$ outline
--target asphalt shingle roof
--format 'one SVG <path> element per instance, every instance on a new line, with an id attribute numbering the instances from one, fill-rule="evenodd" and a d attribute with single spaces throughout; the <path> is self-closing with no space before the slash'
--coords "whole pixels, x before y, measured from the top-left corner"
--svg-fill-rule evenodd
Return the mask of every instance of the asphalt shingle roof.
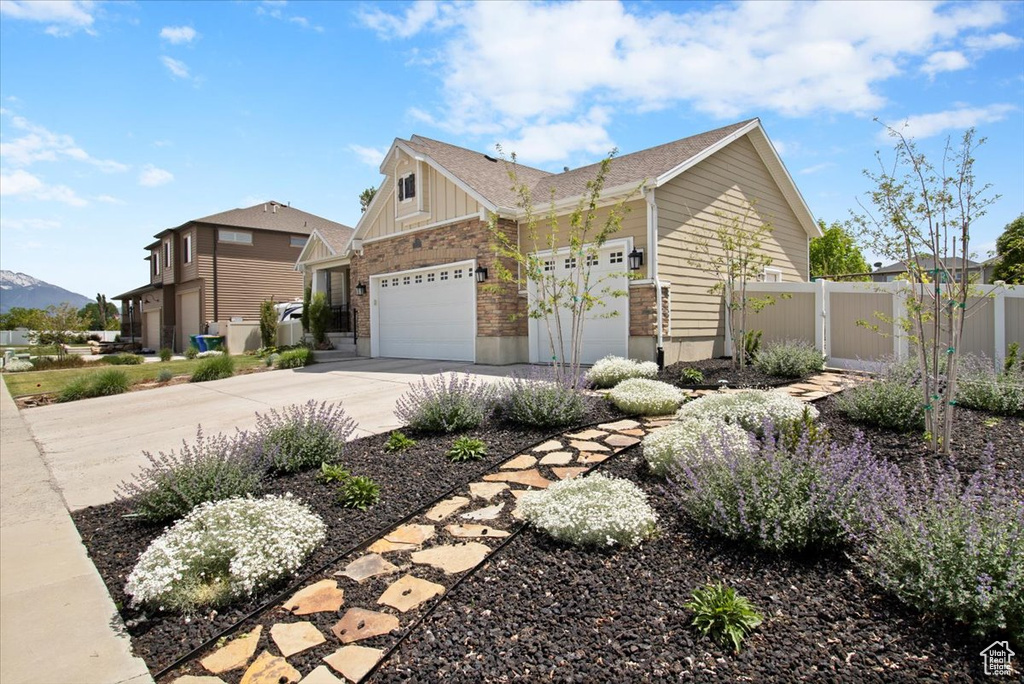
<path id="1" fill-rule="evenodd" d="M 888 274 L 905 273 L 907 269 L 905 262 L 896 262 L 883 267 L 871 272 L 874 274 Z M 962 264 L 961 258 L 944 257 L 939 260 L 946 269 L 953 269 L 960 268 Z M 926 270 L 933 270 L 935 267 L 935 260 L 931 257 L 917 257 L 916 261 L 921 269 Z M 967 268 L 973 268 L 982 267 L 981 263 L 968 259 L 967 264 Z"/>
<path id="2" fill-rule="evenodd" d="M 320 226 L 316 228 L 318 233 L 335 253 L 342 254 L 355 230 L 337 223 L 335 226 Z"/>
<path id="3" fill-rule="evenodd" d="M 251 207 L 234 209 L 193 220 L 190 222 L 245 228 L 309 235 L 314 230 L 336 230 L 353 231 L 347 226 L 271 200 Z"/>

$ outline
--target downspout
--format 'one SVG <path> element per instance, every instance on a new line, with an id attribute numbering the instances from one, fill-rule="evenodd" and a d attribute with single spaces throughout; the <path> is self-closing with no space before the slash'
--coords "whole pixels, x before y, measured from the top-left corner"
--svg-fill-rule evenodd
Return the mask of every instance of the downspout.
<path id="1" fill-rule="evenodd" d="M 218 271 L 217 250 L 218 238 L 217 229 L 213 229 L 213 321 L 219 321 L 218 300 Z"/>
<path id="2" fill-rule="evenodd" d="M 658 209 L 655 199 L 655 188 L 651 187 L 646 191 L 645 196 L 647 203 L 647 217 L 648 231 L 647 238 L 649 258 L 648 263 L 648 278 L 654 281 L 656 305 L 656 323 L 657 329 L 656 340 L 656 356 L 659 369 L 664 368 L 664 352 L 662 300 L 662 289 L 658 274 L 657 262 L 658 230 Z"/>

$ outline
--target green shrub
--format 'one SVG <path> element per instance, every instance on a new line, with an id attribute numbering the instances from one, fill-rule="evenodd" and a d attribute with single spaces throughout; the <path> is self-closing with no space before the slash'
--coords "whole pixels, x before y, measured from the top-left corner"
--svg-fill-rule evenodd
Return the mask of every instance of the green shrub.
<path id="1" fill-rule="evenodd" d="M 958 376 L 956 399 L 957 403 L 965 407 L 988 411 L 994 413 L 1013 416 L 1024 416 L 1024 368 L 1015 363 L 1011 363 L 1008 370 L 996 374 L 992 360 L 982 357 L 966 356 L 961 361 L 961 369 Z"/>
<path id="2" fill-rule="evenodd" d="M 704 383 L 705 377 L 702 371 L 693 367 L 685 367 L 680 372 L 680 379 L 686 383 L 684 384 L 697 385 Z"/>
<path id="3" fill-rule="evenodd" d="M 744 347 L 744 358 L 748 366 L 752 361 L 760 351 L 761 341 L 763 331 L 759 330 L 752 330 L 743 334 L 741 341 Z"/>
<path id="4" fill-rule="evenodd" d="M 31 360 L 32 366 L 28 369 L 31 370 L 33 366 L 35 370 L 52 370 L 84 367 L 87 363 L 83 357 L 73 354 L 69 354 L 62 357 L 38 357 Z"/>
<path id="5" fill-rule="evenodd" d="M 180 451 L 155 454 L 143 452 L 149 463 L 135 479 L 123 482 L 118 486 L 117 495 L 120 500 L 129 500 L 134 514 L 146 521 L 158 523 L 181 518 L 202 503 L 256 494 L 261 490 L 266 469 L 262 453 L 253 443 L 248 433 L 240 433 L 232 439 L 222 435 L 206 438 L 200 426 L 194 443 L 183 442 Z"/>
<path id="6" fill-rule="evenodd" d="M 338 497 L 340 502 L 344 507 L 365 510 L 379 501 L 380 495 L 380 487 L 371 478 L 364 476 L 352 476 L 343 481 L 338 491 Z"/>
<path id="7" fill-rule="evenodd" d="M 260 325 L 261 347 L 265 348 L 270 347 L 276 344 L 278 325 L 278 315 L 273 300 L 263 300 L 260 305 L 260 317 L 259 321 Z"/>
<path id="8" fill-rule="evenodd" d="M 396 401 L 395 416 L 412 428 L 428 432 L 453 433 L 478 427 L 490 410 L 493 395 L 491 388 L 468 375 L 451 374 L 438 374 L 430 379 L 424 378 L 410 386 L 408 391 Z"/>
<path id="9" fill-rule="evenodd" d="M 609 392 L 608 397 L 618 409 L 629 415 L 663 415 L 673 413 L 687 397 L 685 393 L 672 385 L 660 381 L 638 378 L 634 378 L 620 382 Z"/>
<path id="10" fill-rule="evenodd" d="M 232 377 L 235 371 L 234 362 L 230 356 L 226 355 L 206 357 L 198 363 L 190 379 L 190 382 L 203 382 Z"/>
<path id="11" fill-rule="evenodd" d="M 260 440 L 265 454 L 276 470 L 290 473 L 320 467 L 325 463 L 331 464 L 340 460 L 346 441 L 355 429 L 355 423 L 338 404 L 318 403 L 312 400 L 305 404 L 288 406 L 281 411 L 274 410 L 264 415 L 257 414 L 256 438 Z"/>
<path id="12" fill-rule="evenodd" d="M 471 460 L 481 460 L 487 453 L 487 449 L 485 441 L 468 437 L 460 437 L 455 440 L 453 445 L 447 453 L 448 458 L 453 462 L 463 462 Z"/>
<path id="13" fill-rule="evenodd" d="M 110 365 L 138 365 L 144 363 L 144 357 L 138 354 L 126 353 L 118 353 L 105 357 L 105 361 Z"/>
<path id="14" fill-rule="evenodd" d="M 72 379 L 58 392 L 56 400 L 59 402 L 67 402 L 80 400 L 90 397 L 91 383 L 88 376 L 81 376 Z"/>
<path id="15" fill-rule="evenodd" d="M 754 358 L 753 364 L 756 369 L 768 375 L 786 378 L 800 378 L 814 373 L 821 372 L 824 367 L 824 356 L 812 345 L 803 341 L 795 340 L 770 343 L 760 350 Z"/>
<path id="16" fill-rule="evenodd" d="M 686 404 L 678 411 L 677 418 L 681 420 L 692 418 L 714 418 L 737 424 L 750 432 L 761 434 L 766 421 L 770 421 L 776 429 L 783 429 L 788 425 L 794 425 L 802 421 L 806 410 L 815 420 L 819 414 L 818 410 L 801 401 L 781 392 L 761 390 L 745 390 L 740 392 L 718 393 L 705 395 Z"/>
<path id="17" fill-rule="evenodd" d="M 331 311 L 325 293 L 321 292 L 317 292 L 312 297 L 309 307 L 309 320 L 315 345 L 321 346 L 327 344 L 327 328 L 330 322 Z"/>
<path id="18" fill-rule="evenodd" d="M 198 357 L 199 352 L 198 348 L 190 345 L 184 350 L 184 355 L 188 360 L 192 360 Z"/>
<path id="19" fill-rule="evenodd" d="M 720 584 L 710 584 L 693 592 L 692 601 L 683 605 L 696 614 L 692 624 L 705 636 L 710 635 L 713 640 L 721 645 L 725 645 L 731 641 L 736 653 L 739 653 L 742 642 L 749 632 L 762 623 L 763 619 L 747 599 L 737 594 L 734 589 Z"/>
<path id="20" fill-rule="evenodd" d="M 642 362 L 617 356 L 611 355 L 598 360 L 586 373 L 586 380 L 596 387 L 601 388 L 610 388 L 627 379 L 638 378 L 655 379 L 658 374 L 658 367 L 656 363 L 650 362 Z"/>
<path id="21" fill-rule="evenodd" d="M 159 350 L 159 357 L 162 362 L 169 362 L 173 356 L 173 352 L 171 348 L 164 347 Z"/>
<path id="22" fill-rule="evenodd" d="M 526 520 L 556 539 L 580 546 L 608 547 L 616 545 L 632 547 L 655 534 L 657 515 L 638 486 L 627 480 L 609 477 L 597 473 L 589 476 L 560 481 L 543 490 L 526 492 L 520 500 L 519 507 Z"/>
<path id="23" fill-rule="evenodd" d="M 173 379 L 174 375 L 173 371 L 167 369 L 163 369 L 159 371 L 157 378 L 158 382 L 162 383 L 166 383 Z"/>
<path id="24" fill-rule="evenodd" d="M 903 380 L 884 378 L 871 380 L 845 390 L 836 396 L 836 407 L 853 421 L 899 431 L 921 431 L 925 426 L 924 418 L 923 397 L 919 388 Z"/>
<path id="25" fill-rule="evenodd" d="M 570 383 L 520 377 L 511 377 L 502 383 L 497 394 L 497 411 L 507 420 L 515 424 L 541 428 L 569 426 L 578 423 L 586 413 L 587 405 L 582 392 L 575 386 Z"/>
<path id="26" fill-rule="evenodd" d="M 321 471 L 317 476 L 318 481 L 325 483 L 340 483 L 344 482 L 350 478 L 351 474 L 342 465 L 323 462 L 321 465 Z"/>
<path id="27" fill-rule="evenodd" d="M 395 453 L 416 445 L 416 441 L 408 437 L 403 433 L 399 431 L 395 431 L 390 434 L 388 440 L 384 446 L 384 451 L 390 453 Z"/>
<path id="28" fill-rule="evenodd" d="M 313 354 L 311 350 L 304 348 L 297 348 L 274 355 L 270 358 L 275 358 L 275 364 L 278 369 L 298 368 L 307 366 L 313 363 Z"/>
<path id="29" fill-rule="evenodd" d="M 131 384 L 126 372 L 120 369 L 104 369 L 91 376 L 89 391 L 92 397 L 117 395 L 128 391 Z"/>

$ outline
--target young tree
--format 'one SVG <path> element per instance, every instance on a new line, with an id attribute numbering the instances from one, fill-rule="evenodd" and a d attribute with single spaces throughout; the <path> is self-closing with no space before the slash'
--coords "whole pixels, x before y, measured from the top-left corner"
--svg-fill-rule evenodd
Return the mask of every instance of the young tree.
<path id="1" fill-rule="evenodd" d="M 927 159 L 913 139 L 890 127 L 889 132 L 895 143 L 895 156 L 888 165 L 878 153 L 879 171 L 864 171 L 876 188 L 868 194 L 875 213 L 863 206 L 866 215 L 856 218 L 879 253 L 903 263 L 907 267 L 906 316 L 897 316 L 893 322 L 904 330 L 917 355 L 928 443 L 935 454 L 949 454 L 961 343 L 971 289 L 968 267 L 971 226 L 997 198 L 982 197 L 990 186 L 977 187 L 973 169 L 975 150 L 985 139 L 975 139 L 973 128 L 965 132 L 958 146 L 947 139 L 939 168 Z"/>
<path id="2" fill-rule="evenodd" d="M 71 305 L 67 303 L 63 303 L 58 306 L 52 305 L 46 308 L 38 329 L 32 332 L 35 344 L 46 345 L 52 345 L 56 347 L 58 357 L 64 358 L 66 351 L 65 345 L 71 342 L 76 335 L 86 329 L 85 321 L 80 317 L 77 310 Z"/>
<path id="3" fill-rule="evenodd" d="M 823 220 L 819 219 L 818 223 L 823 235 L 810 241 L 810 265 L 811 275 L 815 277 L 868 273 L 870 269 L 853 237 L 840 222 L 835 221 L 828 227 Z M 864 275 L 845 280 L 870 280 L 869 276 Z"/>
<path id="4" fill-rule="evenodd" d="M 261 345 L 264 349 L 276 346 L 277 342 L 278 318 L 277 311 L 275 307 L 273 299 L 262 301 L 260 307 L 260 325 Z"/>
<path id="5" fill-rule="evenodd" d="M 729 333 L 732 349 L 732 366 L 741 368 L 748 363 L 746 322 L 748 311 L 758 312 L 775 301 L 771 296 L 755 297 L 748 294 L 747 283 L 762 279 L 765 267 L 772 263 L 772 258 L 762 250 L 763 243 L 773 232 L 773 225 L 757 217 L 756 203 L 751 203 L 743 215 L 715 213 L 717 220 L 710 225 L 701 226 L 694 238 L 694 247 L 688 261 L 692 267 L 712 274 L 718 282 L 709 289 L 709 293 L 723 295 L 729 324 Z"/>
<path id="6" fill-rule="evenodd" d="M 600 164 L 595 178 L 587 181 L 586 191 L 568 216 L 558 216 L 552 194 L 547 212 L 541 216 L 535 208 L 530 187 L 520 180 L 516 171 L 516 155 L 512 155 L 507 169 L 520 213 L 517 230 L 508 230 L 497 215 L 490 216 L 489 227 L 497 257 L 493 265 L 498 281 L 523 289 L 532 288 L 533 294 L 528 303 L 528 318 L 545 321 L 556 382 L 574 383 L 579 379 L 584 326 L 586 319 L 605 299 L 626 296 L 628 292 L 617 276 L 592 274 L 591 264 L 595 262 L 599 251 L 609 238 L 619 230 L 631 193 L 612 205 L 603 221 L 598 215 L 598 207 L 607 174 L 615 154 L 614 149 Z M 550 260 L 556 262 L 567 256 L 574 265 L 561 275 L 544 267 Z M 545 256 L 536 256 L 545 250 Z"/>
<path id="7" fill-rule="evenodd" d="M 324 349 L 329 348 L 329 342 L 327 336 L 327 329 L 330 323 L 331 311 L 328 304 L 326 294 L 322 292 L 318 292 L 313 294 L 309 308 L 309 317 L 312 335 L 314 339 L 314 343 L 318 349 Z"/>
<path id="8" fill-rule="evenodd" d="M 377 191 L 377 188 L 371 186 L 362 191 L 359 196 L 359 200 L 361 207 L 361 212 L 365 213 L 373 199 Z"/>
<path id="9" fill-rule="evenodd" d="M 1000 259 L 993 272 L 993 279 L 1003 281 L 1007 284 L 1024 284 L 1024 213 L 1006 226 L 1003 232 L 996 241 L 996 251 Z"/>

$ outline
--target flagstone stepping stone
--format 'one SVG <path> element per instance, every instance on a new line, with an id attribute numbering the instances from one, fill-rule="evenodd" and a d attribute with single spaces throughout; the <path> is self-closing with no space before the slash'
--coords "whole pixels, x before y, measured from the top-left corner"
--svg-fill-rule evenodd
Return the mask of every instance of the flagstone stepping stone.
<path id="1" fill-rule="evenodd" d="M 240 680 L 240 684 L 295 684 L 301 679 L 301 673 L 293 667 L 282 657 L 273 656 L 269 651 L 264 651 L 245 672 Z"/>
<path id="2" fill-rule="evenodd" d="M 304 677 L 298 684 L 340 684 L 343 681 L 334 676 L 326 665 L 320 665 Z"/>
<path id="3" fill-rule="evenodd" d="M 458 538 L 503 538 L 509 536 L 510 532 L 482 525 L 449 525 L 446 529 L 451 536 Z"/>
<path id="4" fill-rule="evenodd" d="M 615 422 L 600 424 L 597 428 L 608 431 L 621 431 L 629 429 L 633 429 L 639 427 L 640 423 L 636 421 L 627 419 L 623 419 Z"/>
<path id="5" fill-rule="evenodd" d="M 270 631 L 271 638 L 277 646 L 282 655 L 286 658 L 326 642 L 326 638 L 311 622 L 297 622 L 295 623 L 279 623 L 274 625 Z"/>
<path id="6" fill-rule="evenodd" d="M 386 560 L 380 555 L 375 553 L 371 553 L 349 563 L 344 570 L 334 573 L 337 576 L 345 576 L 359 583 L 376 576 L 390 574 L 400 569 Z"/>
<path id="7" fill-rule="evenodd" d="M 628 429 L 619 431 L 620 434 L 641 437 L 645 436 L 646 432 L 641 429 Z"/>
<path id="8" fill-rule="evenodd" d="M 296 615 L 306 615 L 319 612 L 335 612 L 344 604 L 344 591 L 338 588 L 336 580 L 324 579 L 299 591 L 283 605 L 284 609 L 290 611 Z"/>
<path id="9" fill-rule="evenodd" d="M 624 448 L 632 446 L 640 442 L 640 440 L 636 437 L 626 435 L 616 434 L 608 437 L 605 441 L 608 444 L 614 447 Z"/>
<path id="10" fill-rule="evenodd" d="M 675 423 L 676 421 L 672 419 L 659 419 L 648 421 L 647 425 L 650 427 L 666 427 L 671 425 Z M 714 393 L 713 391 L 710 393 Z"/>
<path id="11" fill-rule="evenodd" d="M 592 441 L 570 441 L 570 447 L 579 451 L 597 452 L 604 451 L 610 451 L 609 447 L 603 445 Z"/>
<path id="12" fill-rule="evenodd" d="M 596 439 L 606 436 L 607 432 L 600 430 L 588 429 L 578 433 L 568 434 L 564 435 L 569 439 L 576 440 L 584 440 L 584 441 Z"/>
<path id="13" fill-rule="evenodd" d="M 391 584 L 379 598 L 377 604 L 386 605 L 396 609 L 403 613 L 420 605 L 435 596 L 443 594 L 445 590 L 444 586 L 407 574 Z"/>
<path id="14" fill-rule="evenodd" d="M 829 395 L 829 392 L 820 391 L 816 391 L 807 393 L 799 397 L 800 398 L 808 401 L 812 401 Z"/>
<path id="15" fill-rule="evenodd" d="M 513 469 L 525 469 L 534 466 L 537 462 L 537 458 L 527 454 L 523 454 L 513 458 L 500 466 L 500 469 L 506 470 Z"/>
<path id="16" fill-rule="evenodd" d="M 582 467 L 556 467 L 551 469 L 553 472 L 560 480 L 571 479 L 589 470 L 588 468 Z"/>
<path id="17" fill-rule="evenodd" d="M 505 506 L 505 502 L 499 502 L 498 504 L 459 515 L 462 519 L 482 521 L 487 520 L 492 520 L 498 517 L 501 513 Z"/>
<path id="18" fill-rule="evenodd" d="M 373 668 L 383 655 L 383 650 L 355 645 L 348 645 L 340 648 L 332 654 L 324 658 L 325 662 L 333 669 L 341 674 L 354 683 L 358 682 Z"/>
<path id="19" fill-rule="evenodd" d="M 601 454 L 586 452 L 581 452 L 578 456 L 578 462 L 586 464 L 593 464 L 602 462 L 609 458 L 610 454 L 605 453 Z"/>
<path id="20" fill-rule="evenodd" d="M 558 440 L 549 440 L 531 449 L 535 452 L 545 452 L 563 449 L 563 444 Z"/>
<path id="21" fill-rule="evenodd" d="M 562 451 L 557 451 L 555 452 L 551 452 L 544 456 L 540 461 L 540 465 L 565 465 L 571 462 L 573 458 L 572 454 L 570 452 Z"/>
<path id="22" fill-rule="evenodd" d="M 447 574 L 455 574 L 463 572 L 475 566 L 488 556 L 491 551 L 489 546 L 476 542 L 467 542 L 463 544 L 451 545 L 442 545 L 412 553 L 411 558 L 413 563 L 432 566 L 441 570 Z"/>
<path id="23" fill-rule="evenodd" d="M 481 498 L 488 501 L 501 492 L 509 488 L 507 484 L 503 483 L 489 482 L 476 482 L 469 485 L 471 495 L 476 498 Z"/>
<path id="24" fill-rule="evenodd" d="M 457 496 L 441 502 L 436 505 L 424 515 L 427 519 L 436 522 L 442 520 L 470 503 L 470 499 L 461 496 Z"/>
<path id="25" fill-rule="evenodd" d="M 345 644 L 370 638 L 398 629 L 400 623 L 397 617 L 389 614 L 358 608 L 351 608 L 345 614 L 332 628 L 332 632 L 341 642 Z"/>
<path id="26" fill-rule="evenodd" d="M 173 680 L 172 684 L 225 684 L 221 678 L 213 676 L 205 676 L 185 675 Z"/>
<path id="27" fill-rule="evenodd" d="M 252 631 L 229 642 L 224 646 L 199 661 L 206 670 L 218 674 L 232 670 L 243 668 L 254 654 L 257 648 L 263 626 L 258 626 Z"/>
<path id="28" fill-rule="evenodd" d="M 540 488 L 546 488 L 552 483 L 542 476 L 537 469 L 504 473 L 502 472 L 489 474 L 484 476 L 484 480 L 491 481 L 502 481 Z"/>
<path id="29" fill-rule="evenodd" d="M 383 553 L 393 551 L 404 551 L 413 550 L 420 547 L 423 542 L 434 536 L 435 532 L 434 526 L 410 524 L 401 526 L 389 532 L 369 547 L 368 550 L 375 553 Z M 461 496 L 465 500 L 468 504 L 468 500 Z"/>
<path id="30" fill-rule="evenodd" d="M 513 494 L 517 501 L 525 494 L 532 490 L 511 490 L 512 494 Z"/>

